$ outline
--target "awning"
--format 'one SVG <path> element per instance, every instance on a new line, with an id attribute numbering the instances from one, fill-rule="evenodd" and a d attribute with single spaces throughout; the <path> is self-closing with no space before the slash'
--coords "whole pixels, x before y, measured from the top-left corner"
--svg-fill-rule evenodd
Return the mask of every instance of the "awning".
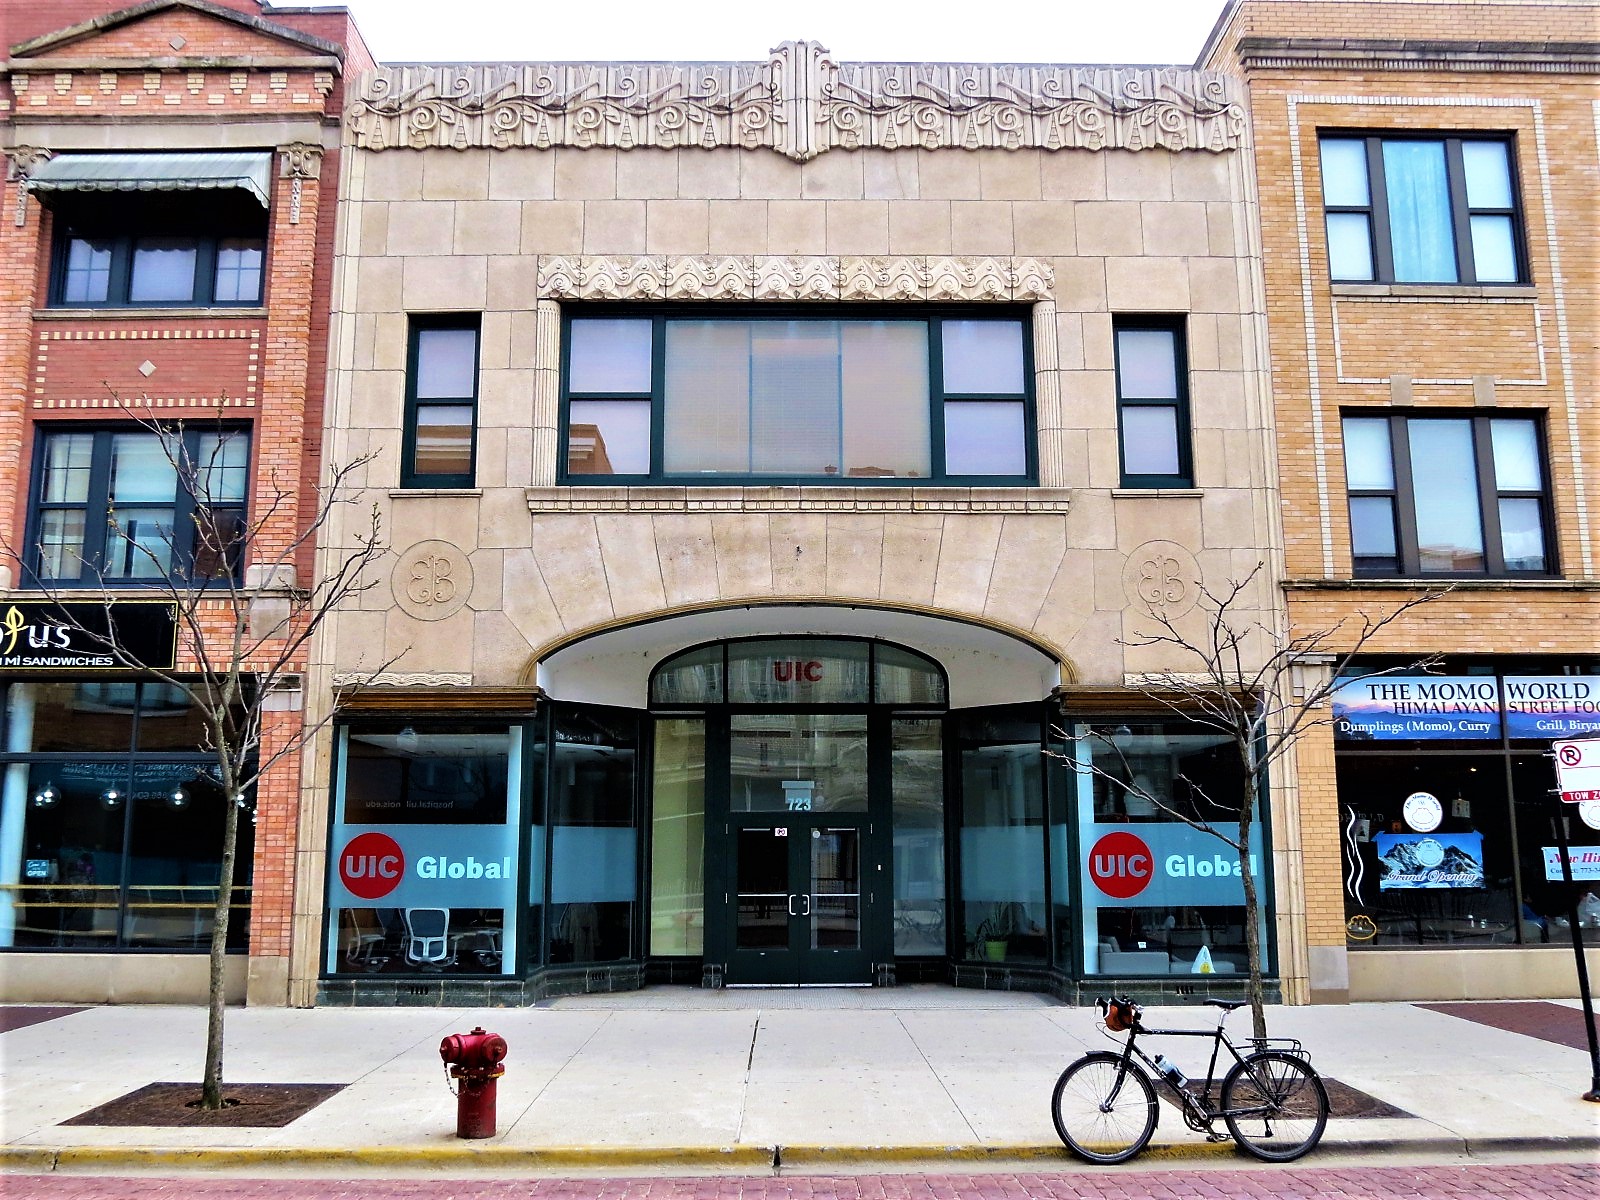
<path id="1" fill-rule="evenodd" d="M 212 153 L 60 154 L 37 167 L 28 183 L 33 191 L 172 191 L 208 189 L 241 189 L 251 194 L 266 208 L 269 202 L 272 154 L 259 152 L 216 152 Z"/>

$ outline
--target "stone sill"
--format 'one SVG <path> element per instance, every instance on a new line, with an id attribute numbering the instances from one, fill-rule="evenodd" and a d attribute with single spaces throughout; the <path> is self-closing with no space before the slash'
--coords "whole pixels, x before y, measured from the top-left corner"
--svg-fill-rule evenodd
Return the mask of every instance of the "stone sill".
<path id="1" fill-rule="evenodd" d="M 1577 592 L 1600 591 L 1600 580 L 1577 579 L 1437 578 L 1396 577 L 1392 578 L 1330 579 L 1285 579 L 1281 586 L 1287 591 L 1440 591 L 1448 589 L 1454 592 L 1501 591 L 1570 591 Z"/>
<path id="2" fill-rule="evenodd" d="M 1119 499 L 1199 499 L 1203 497 L 1203 490 L 1196 488 L 1119 488 L 1110 490 L 1112 497 Z"/>
<path id="3" fill-rule="evenodd" d="M 484 490 L 480 488 L 390 488 L 386 494 L 392 499 L 429 498 L 481 498 Z"/>
<path id="4" fill-rule="evenodd" d="M 1329 284 L 1331 293 L 1335 298 L 1380 299 L 1424 299 L 1442 302 L 1482 300 L 1516 300 L 1530 303 L 1537 300 L 1537 289 L 1533 284 L 1491 285 L 1344 283 Z"/>
<path id="5" fill-rule="evenodd" d="M 269 315 L 266 307 L 223 307 L 209 306 L 157 307 L 77 306 L 41 308 L 33 310 L 33 320 L 42 322 L 63 321 L 127 320 L 132 321 L 193 319 L 200 320 L 235 319 L 250 320 L 265 320 Z"/>
<path id="6" fill-rule="evenodd" d="M 861 487 L 797 486 L 705 487 L 699 486 L 557 487 L 526 488 L 527 503 L 532 512 L 773 512 L 841 512 L 1066 513 L 1072 490 L 1063 488 L 1010 487 L 984 488 L 962 487 Z"/>

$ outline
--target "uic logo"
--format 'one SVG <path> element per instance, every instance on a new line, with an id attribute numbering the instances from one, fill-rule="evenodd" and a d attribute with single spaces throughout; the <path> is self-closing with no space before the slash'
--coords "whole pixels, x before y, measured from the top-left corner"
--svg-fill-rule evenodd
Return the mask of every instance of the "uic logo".
<path id="1" fill-rule="evenodd" d="M 356 836 L 342 850 L 338 859 L 340 876 L 345 887 L 355 896 L 369 900 L 381 898 L 395 889 L 404 874 L 405 860 L 402 849 L 393 838 L 378 832 L 369 832 Z"/>
<path id="2" fill-rule="evenodd" d="M 1150 849 L 1145 841 L 1129 831 L 1116 831 L 1103 836 L 1093 846 L 1089 855 L 1089 873 L 1098 888 L 1107 895 L 1119 899 L 1128 899 L 1142 892 L 1148 885 L 1153 874 L 1154 862 Z"/>

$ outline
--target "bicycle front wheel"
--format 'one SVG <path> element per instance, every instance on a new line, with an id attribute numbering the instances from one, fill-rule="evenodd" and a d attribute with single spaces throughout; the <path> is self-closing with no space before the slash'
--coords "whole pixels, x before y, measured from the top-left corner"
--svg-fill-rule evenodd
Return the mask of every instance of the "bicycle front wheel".
<path id="1" fill-rule="evenodd" d="M 1071 1153 L 1091 1163 L 1106 1164 L 1125 1162 L 1140 1152 L 1148 1143 L 1158 1122 L 1157 1102 L 1153 1087 L 1142 1071 L 1111 1052 L 1095 1052 L 1082 1057 L 1066 1069 L 1057 1081 L 1052 1098 L 1052 1115 L 1057 1133 Z"/>
<path id="2" fill-rule="evenodd" d="M 1223 1083 L 1220 1095 L 1223 1119 L 1235 1141 L 1248 1153 L 1264 1161 L 1285 1162 L 1300 1158 L 1317 1145 L 1325 1129 L 1329 1111 L 1328 1095 L 1319 1076 L 1304 1058 L 1279 1051 L 1265 1051 L 1251 1054 L 1231 1069 Z"/>

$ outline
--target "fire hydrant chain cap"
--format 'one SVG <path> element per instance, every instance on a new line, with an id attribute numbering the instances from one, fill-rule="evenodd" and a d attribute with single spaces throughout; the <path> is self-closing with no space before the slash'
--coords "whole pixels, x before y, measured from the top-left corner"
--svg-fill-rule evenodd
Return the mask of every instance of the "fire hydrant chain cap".
<path id="1" fill-rule="evenodd" d="M 496 1120 L 496 1083 L 505 1070 L 501 1064 L 508 1052 L 507 1042 L 500 1035 L 488 1033 L 483 1027 L 476 1027 L 468 1033 L 448 1036 L 441 1041 L 440 1053 L 451 1077 L 462 1082 L 458 1093 L 457 1136 L 463 1138 L 485 1138 L 494 1136 Z"/>

